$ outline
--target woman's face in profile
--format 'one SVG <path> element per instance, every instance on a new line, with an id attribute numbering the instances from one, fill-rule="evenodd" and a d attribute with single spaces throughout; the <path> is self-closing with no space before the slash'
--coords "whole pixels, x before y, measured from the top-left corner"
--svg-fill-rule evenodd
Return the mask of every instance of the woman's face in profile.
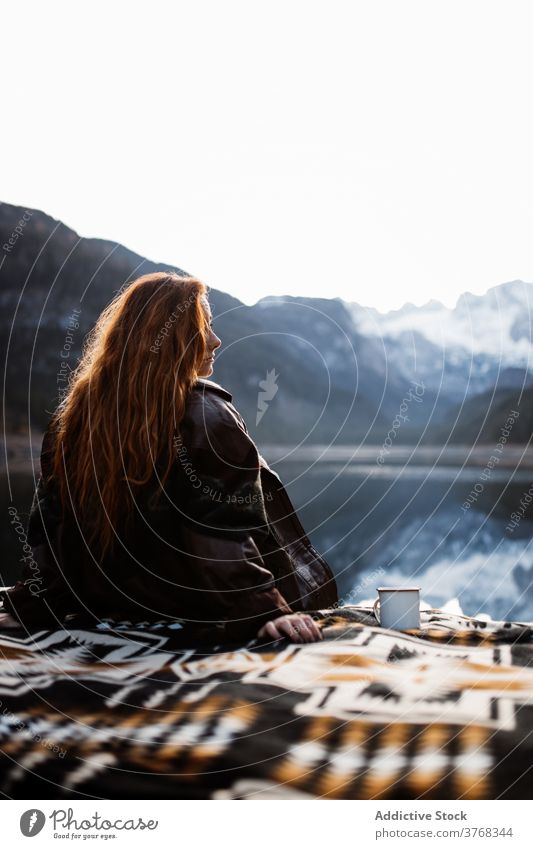
<path id="1" fill-rule="evenodd" d="M 221 345 L 221 340 L 214 332 L 211 325 L 212 321 L 212 315 L 208 299 L 202 298 L 201 302 L 209 325 L 210 331 L 207 343 L 208 354 L 198 373 L 200 377 L 208 377 L 213 373 L 214 357 L 214 351 Z"/>

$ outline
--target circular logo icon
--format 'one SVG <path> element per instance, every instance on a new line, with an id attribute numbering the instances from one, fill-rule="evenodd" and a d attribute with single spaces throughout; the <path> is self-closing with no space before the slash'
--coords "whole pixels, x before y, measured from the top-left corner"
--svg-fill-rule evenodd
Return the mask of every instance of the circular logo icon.
<path id="1" fill-rule="evenodd" d="M 46 819 L 45 815 L 41 810 L 35 809 L 29 809 L 22 814 L 20 820 L 20 829 L 23 835 L 29 837 L 33 837 L 41 831 L 45 823 Z"/>

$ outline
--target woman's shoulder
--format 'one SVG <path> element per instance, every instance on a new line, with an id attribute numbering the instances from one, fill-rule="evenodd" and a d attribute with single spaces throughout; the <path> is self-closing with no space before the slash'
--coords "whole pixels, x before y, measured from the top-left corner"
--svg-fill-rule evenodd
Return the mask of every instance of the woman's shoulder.
<path id="1" fill-rule="evenodd" d="M 220 385 L 207 379 L 199 379 L 190 393 L 180 428 L 184 440 L 192 447 L 215 450 L 224 456 L 236 459 L 247 455 L 256 446 L 248 433 L 245 421 L 233 404 L 231 393 Z"/>
<path id="2" fill-rule="evenodd" d="M 207 378 L 199 377 L 193 387 L 193 391 L 198 394 L 199 393 L 209 396 L 214 394 L 215 395 L 224 398 L 230 402 L 232 402 L 232 394 L 218 383 Z"/>
<path id="3" fill-rule="evenodd" d="M 246 433 L 247 429 L 243 418 L 234 405 L 231 393 L 219 384 L 204 378 L 199 378 L 190 393 L 184 416 L 196 419 L 198 423 L 206 423 L 213 427 L 220 425 L 241 428 Z"/>

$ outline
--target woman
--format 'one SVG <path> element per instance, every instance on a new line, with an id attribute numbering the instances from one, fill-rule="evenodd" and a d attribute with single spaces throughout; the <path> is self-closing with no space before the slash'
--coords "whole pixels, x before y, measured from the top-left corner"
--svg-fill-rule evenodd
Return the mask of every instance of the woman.
<path id="1" fill-rule="evenodd" d="M 213 373 L 214 354 L 221 342 L 213 330 L 207 288 L 201 281 L 171 273 L 155 273 L 142 276 L 117 295 L 100 316 L 86 343 L 78 366 L 44 436 L 41 458 L 41 473 L 28 524 L 28 537 L 33 556 L 25 564 L 22 579 L 3 594 L 4 610 L 28 627 L 56 625 L 72 614 L 150 619 L 164 616 L 178 618 L 227 640 L 286 637 L 299 643 L 321 639 L 321 632 L 307 611 L 330 606 L 337 601 L 336 585 L 330 568 L 311 545 L 280 480 L 261 457 L 227 391 L 207 377 Z"/>

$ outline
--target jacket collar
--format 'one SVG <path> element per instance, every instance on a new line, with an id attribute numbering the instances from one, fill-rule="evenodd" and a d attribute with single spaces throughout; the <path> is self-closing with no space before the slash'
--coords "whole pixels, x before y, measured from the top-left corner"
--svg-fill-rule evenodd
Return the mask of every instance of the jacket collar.
<path id="1" fill-rule="evenodd" d="M 195 383 L 193 388 L 202 391 L 211 391 L 217 393 L 230 402 L 232 401 L 232 394 L 216 382 L 206 378 L 199 377 Z"/>

